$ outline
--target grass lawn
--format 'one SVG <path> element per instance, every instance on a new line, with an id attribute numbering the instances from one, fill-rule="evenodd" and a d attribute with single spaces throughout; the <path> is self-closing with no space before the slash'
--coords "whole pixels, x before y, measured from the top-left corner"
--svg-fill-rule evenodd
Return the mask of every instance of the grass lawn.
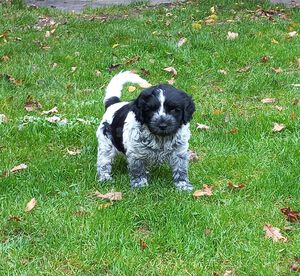
<path id="1" fill-rule="evenodd" d="M 296 61 L 300 56 L 300 36 L 289 37 L 288 32 L 300 31 L 300 10 L 284 10 L 270 20 L 257 11 L 259 2 L 265 9 L 276 8 L 260 1 L 229 1 L 219 1 L 212 17 L 211 8 L 216 1 L 194 1 L 174 6 L 159 6 L 151 9 L 144 6 L 119 7 L 87 11 L 83 14 L 68 14 L 48 9 L 28 9 L 19 4 L 1 4 L 0 12 L 0 113 L 6 116 L 8 122 L 0 124 L 0 216 L 0 275 L 214 275 L 223 275 L 227 271 L 235 271 L 237 275 L 291 275 L 290 266 L 300 254 L 300 223 L 289 223 L 279 209 L 285 207 L 300 211 L 300 151 L 299 108 L 300 88 L 291 84 L 300 84 L 300 71 Z M 154 84 L 170 80 L 173 75 L 162 69 L 170 66 L 176 68 L 175 85 L 193 95 L 197 110 L 191 124 L 192 135 L 189 148 L 198 153 L 200 159 L 190 163 L 189 176 L 196 189 L 201 189 L 204 184 L 215 186 L 212 197 L 204 196 L 196 199 L 190 194 L 177 192 L 172 183 L 170 169 L 166 166 L 152 169 L 149 188 L 131 191 L 124 157 L 117 158 L 113 168 L 113 181 L 100 186 L 96 178 L 96 160 L 97 144 L 95 132 L 104 110 L 102 103 L 105 85 L 120 70 L 145 69 L 141 75 Z M 91 196 L 97 190 L 101 192 L 118 191 L 123 192 L 123 199 L 110 206 L 103 205 L 105 201 Z M 263 228 L 266 223 L 279 228 L 287 241 L 275 242 L 266 238 Z M 55 107 L 59 110 L 56 116 L 69 120 L 51 124 L 45 119 L 54 115 L 42 115 L 41 111 Z M 23 107 L 29 95 L 43 106 L 40 110 L 29 112 Z M 28 169 L 7 175 L 7 171 L 23 162 Z M 30 213 L 23 210 L 32 197 L 38 201 Z M 135 98 L 139 90 L 130 93 L 126 86 L 122 99 Z M 235 184 L 244 183 L 246 188 L 235 190 L 228 189 L 229 181 Z M 284 124 L 285 128 L 279 132 L 272 132 L 274 122 Z M 240 34 L 235 40 L 227 40 L 228 31 Z M 66 149 L 81 149 L 80 155 L 69 155 Z M 265 98 L 276 98 L 275 103 L 265 104 L 260 101 Z M 197 129 L 197 123 L 208 125 L 210 130 Z M 179 48 L 178 43 L 182 37 L 187 41 Z M 109 70 L 112 64 L 123 64 L 117 68 Z M 203 22 L 209 15 L 213 23 Z"/>

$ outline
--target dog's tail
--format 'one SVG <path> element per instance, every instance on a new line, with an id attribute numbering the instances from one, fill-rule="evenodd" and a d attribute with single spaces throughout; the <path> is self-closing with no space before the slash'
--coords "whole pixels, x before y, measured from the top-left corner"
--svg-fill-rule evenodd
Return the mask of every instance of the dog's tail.
<path id="1" fill-rule="evenodd" d="M 138 75 L 130 71 L 126 71 L 118 74 L 113 77 L 108 85 L 106 89 L 106 95 L 105 93 L 104 104 L 106 109 L 111 105 L 120 102 L 120 99 L 123 86 L 127 83 L 134 83 L 138 84 L 142 87 L 145 88 L 150 86 L 150 84 L 145 80 Z"/>

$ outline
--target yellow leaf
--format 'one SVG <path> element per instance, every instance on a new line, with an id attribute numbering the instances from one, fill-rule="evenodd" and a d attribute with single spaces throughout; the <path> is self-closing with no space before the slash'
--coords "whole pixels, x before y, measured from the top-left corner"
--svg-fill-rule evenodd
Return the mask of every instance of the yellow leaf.
<path id="1" fill-rule="evenodd" d="M 35 206 L 37 202 L 35 198 L 32 198 L 27 204 L 25 208 L 25 212 L 30 212 Z"/>
<path id="2" fill-rule="evenodd" d="M 201 29 L 202 27 L 202 26 L 199 22 L 196 22 L 192 23 L 192 28 L 195 29 Z"/>
<path id="3" fill-rule="evenodd" d="M 128 92 L 134 92 L 136 89 L 136 87 L 134 86 L 129 86 L 128 88 Z"/>
<path id="4" fill-rule="evenodd" d="M 275 44 L 279 44 L 279 42 L 273 38 L 271 41 L 271 43 Z"/>
<path id="5" fill-rule="evenodd" d="M 112 47 L 113 49 L 118 47 L 120 44 L 114 44 Z"/>

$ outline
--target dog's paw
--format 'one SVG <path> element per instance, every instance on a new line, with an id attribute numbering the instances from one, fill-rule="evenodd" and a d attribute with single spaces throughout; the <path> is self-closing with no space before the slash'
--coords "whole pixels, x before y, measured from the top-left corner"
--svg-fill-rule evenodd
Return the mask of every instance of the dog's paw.
<path id="1" fill-rule="evenodd" d="M 131 187 L 134 188 L 140 188 L 148 186 L 148 183 L 146 178 L 137 178 L 139 179 L 135 179 L 131 180 Z"/>
<path id="2" fill-rule="evenodd" d="M 185 181 L 178 181 L 180 182 L 176 182 L 175 185 L 177 189 L 177 190 L 181 191 L 185 191 L 190 192 L 193 190 L 193 187 L 189 182 Z"/>

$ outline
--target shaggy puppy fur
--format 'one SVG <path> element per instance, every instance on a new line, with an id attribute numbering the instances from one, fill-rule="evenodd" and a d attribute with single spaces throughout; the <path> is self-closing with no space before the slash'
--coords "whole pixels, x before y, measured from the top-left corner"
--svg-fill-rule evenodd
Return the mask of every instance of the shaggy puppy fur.
<path id="1" fill-rule="evenodd" d="M 146 167 L 153 164 L 157 164 L 168 161 L 172 169 L 174 184 L 180 190 L 192 191 L 193 187 L 188 180 L 188 162 L 189 158 L 188 149 L 188 143 L 190 136 L 189 123 L 195 110 L 195 106 L 191 97 L 184 92 L 177 89 L 170 85 L 162 84 L 150 87 L 143 90 L 136 100 L 129 102 L 121 102 L 120 98 L 123 85 L 128 82 L 136 83 L 144 87 L 150 86 L 145 80 L 130 71 L 126 71 L 114 76 L 106 89 L 106 93 L 104 101 L 106 111 L 100 124 L 97 131 L 97 138 L 99 143 L 98 150 L 97 170 L 99 179 L 101 181 L 111 180 L 111 166 L 114 156 L 119 152 L 124 153 L 127 158 L 132 187 L 142 187 L 148 185 Z"/>

